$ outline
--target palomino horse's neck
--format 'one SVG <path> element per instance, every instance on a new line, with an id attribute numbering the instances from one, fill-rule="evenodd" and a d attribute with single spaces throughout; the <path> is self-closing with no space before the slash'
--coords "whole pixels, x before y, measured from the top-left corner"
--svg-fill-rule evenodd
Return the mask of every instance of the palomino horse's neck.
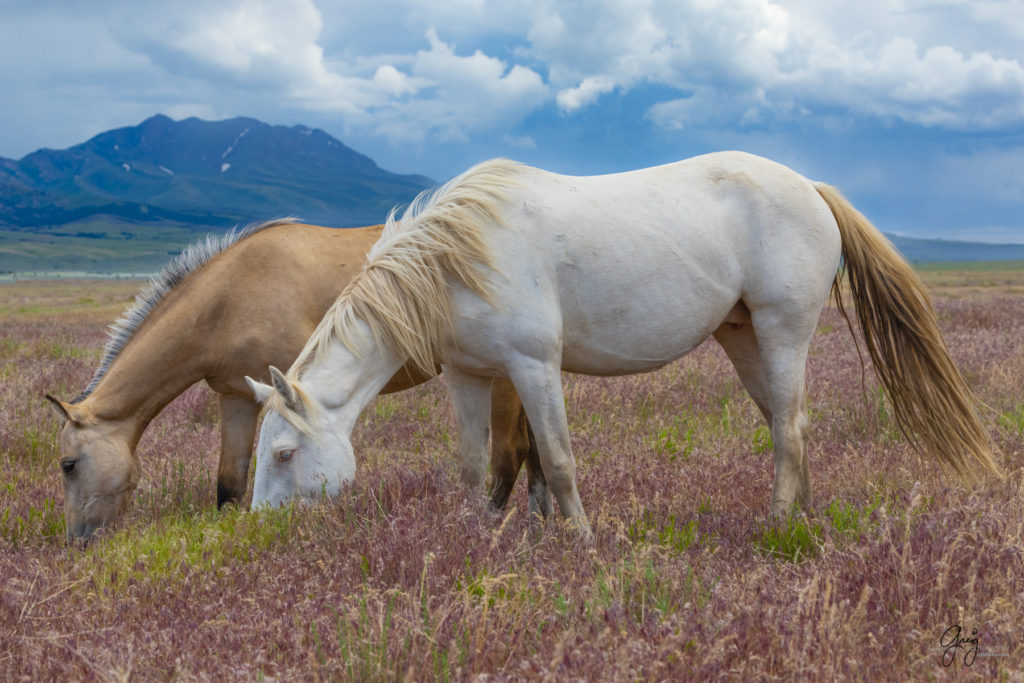
<path id="1" fill-rule="evenodd" d="M 175 351 L 173 341 L 158 345 L 147 344 L 136 338 L 125 348 L 90 395 L 79 404 L 97 419 L 106 422 L 120 422 L 130 426 L 130 448 L 134 449 L 147 425 L 165 406 L 190 386 L 205 377 L 200 358 L 185 358 L 182 353 Z"/>
<path id="2" fill-rule="evenodd" d="M 80 405 L 97 419 L 106 422 L 121 422 L 131 426 L 130 446 L 133 450 L 149 422 L 172 400 L 193 384 L 206 376 L 211 349 L 201 341 L 208 336 L 192 310 L 194 298 L 178 293 L 149 314 L 110 364 L 103 376 Z"/>

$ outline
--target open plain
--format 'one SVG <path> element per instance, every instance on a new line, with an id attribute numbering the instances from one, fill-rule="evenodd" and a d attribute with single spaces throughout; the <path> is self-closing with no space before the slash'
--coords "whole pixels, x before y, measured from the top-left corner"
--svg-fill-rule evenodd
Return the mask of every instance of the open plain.
<path id="1" fill-rule="evenodd" d="M 595 533 L 594 546 L 583 546 L 557 521 L 533 525 L 526 515 L 525 481 L 520 482 L 508 509 L 496 514 L 459 484 L 453 457 L 454 417 L 441 380 L 373 401 L 354 431 L 358 480 L 336 502 L 269 511 L 215 510 L 215 477 L 219 438 L 216 403 L 203 385 L 190 388 L 155 420 L 139 444 L 143 479 L 119 525 L 85 548 L 65 545 L 56 439 L 60 422 L 43 400 L 44 392 L 71 399 L 85 386 L 99 360 L 107 326 L 129 303 L 139 281 L 23 281 L 0 285 L 0 676 L 4 680 L 152 679 L 661 680 L 757 679 L 890 680 L 973 678 L 1021 680 L 1024 670 L 1024 263 L 930 267 L 922 270 L 953 357 L 984 406 L 981 414 L 995 441 L 1006 480 L 967 489 L 911 447 L 890 418 L 889 405 L 842 318 L 833 307 L 823 311 L 808 364 L 813 507 L 783 526 L 765 524 L 773 472 L 770 435 L 727 360 L 713 341 L 657 373 L 612 379 L 565 375 L 564 380 L 581 496 Z"/>

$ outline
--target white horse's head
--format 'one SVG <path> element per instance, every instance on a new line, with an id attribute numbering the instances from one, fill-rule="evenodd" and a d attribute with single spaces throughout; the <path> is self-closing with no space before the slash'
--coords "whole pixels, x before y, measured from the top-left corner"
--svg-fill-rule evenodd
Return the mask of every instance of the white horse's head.
<path id="1" fill-rule="evenodd" d="M 355 460 L 347 429 L 332 429 L 327 415 L 316 399 L 304 391 L 298 382 L 288 380 L 276 367 L 270 367 L 272 386 L 246 378 L 258 401 L 265 405 L 265 415 L 260 432 L 256 452 L 256 465 L 252 507 L 267 505 L 274 507 L 284 504 L 294 497 L 306 501 L 326 495 L 337 496 L 342 485 L 353 480 L 355 473 Z"/>

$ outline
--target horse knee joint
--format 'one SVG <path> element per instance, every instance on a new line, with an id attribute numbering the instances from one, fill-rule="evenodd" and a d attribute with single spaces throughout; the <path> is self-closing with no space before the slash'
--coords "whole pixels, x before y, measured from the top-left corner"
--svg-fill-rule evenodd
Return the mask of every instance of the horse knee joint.
<path id="1" fill-rule="evenodd" d="M 574 484 L 575 482 L 575 463 L 570 459 L 567 464 L 557 463 L 546 464 L 544 468 L 544 477 L 549 487 L 555 490 L 561 490 Z"/>

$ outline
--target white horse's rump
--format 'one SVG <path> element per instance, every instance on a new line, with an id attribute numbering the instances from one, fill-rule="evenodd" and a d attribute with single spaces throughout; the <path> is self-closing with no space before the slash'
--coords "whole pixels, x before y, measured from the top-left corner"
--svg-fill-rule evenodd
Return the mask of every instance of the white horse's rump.
<path id="1" fill-rule="evenodd" d="M 545 477 L 563 512 L 587 535 L 589 530 L 576 487 L 560 378 L 561 370 L 602 375 L 648 372 L 684 355 L 714 334 L 772 429 L 776 469 L 771 513 L 784 515 L 794 502 L 810 502 L 806 447 L 808 427 L 804 375 L 808 347 L 844 252 L 871 357 L 892 394 L 904 426 L 961 473 L 973 459 L 993 469 L 987 438 L 973 414 L 970 395 L 948 357 L 920 282 L 880 235 L 835 192 L 773 162 L 743 153 L 721 153 L 636 172 L 594 177 L 567 177 L 498 160 L 470 170 L 406 214 L 371 253 L 366 275 L 353 282 L 327 316 L 287 378 L 275 373 L 275 387 L 256 387 L 271 405 L 258 445 L 254 503 L 278 503 L 294 494 L 319 494 L 325 478 L 331 492 L 355 470 L 349 436 L 356 417 L 396 369 L 410 357 L 444 364 L 460 430 L 457 453 L 465 482 L 481 485 L 485 466 L 490 377 L 511 377 L 535 433 Z M 380 295 L 371 278 L 384 263 L 396 284 Z M 909 391 L 899 389 L 910 367 L 925 377 Z M 936 404 L 936 394 L 955 397 L 949 405 Z M 446 299 L 431 306 L 422 293 Z M 919 419 L 933 410 L 948 418 Z M 942 425 L 957 423 L 960 436 Z"/>

